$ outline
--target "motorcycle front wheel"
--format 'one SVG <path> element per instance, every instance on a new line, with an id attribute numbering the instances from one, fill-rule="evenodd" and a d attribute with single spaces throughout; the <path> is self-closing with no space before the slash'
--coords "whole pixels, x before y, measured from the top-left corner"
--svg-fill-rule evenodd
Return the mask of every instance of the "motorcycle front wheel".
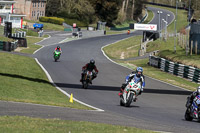
<path id="1" fill-rule="evenodd" d="M 193 119 L 190 115 L 190 111 L 189 113 L 188 108 L 185 113 L 185 120 L 190 121 L 194 120 Z"/>
<path id="2" fill-rule="evenodd" d="M 130 94 L 127 100 L 127 103 L 125 104 L 126 108 L 127 106 L 128 108 L 133 100 L 133 95 L 135 94 L 131 93 Z"/>

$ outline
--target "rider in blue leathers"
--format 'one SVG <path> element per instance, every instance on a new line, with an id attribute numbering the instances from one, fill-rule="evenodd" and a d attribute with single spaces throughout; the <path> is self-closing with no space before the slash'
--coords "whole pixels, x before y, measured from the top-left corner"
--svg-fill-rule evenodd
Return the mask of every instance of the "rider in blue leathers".
<path id="1" fill-rule="evenodd" d="M 132 73 L 127 76 L 126 75 L 125 83 L 122 84 L 121 89 L 119 93 L 119 96 L 121 96 L 123 91 L 124 91 L 125 88 L 132 79 L 133 79 L 133 77 L 136 82 L 140 82 L 141 84 L 141 90 L 139 94 L 140 96 L 143 91 L 144 86 L 145 88 L 145 78 L 143 74 L 143 68 L 141 67 L 137 67 L 136 71 L 133 71 Z"/>
<path id="2" fill-rule="evenodd" d="M 189 96 L 187 100 L 186 107 L 189 108 L 191 106 L 194 99 L 197 95 L 200 95 L 200 86 L 198 86 L 196 91 L 195 91 Z"/>

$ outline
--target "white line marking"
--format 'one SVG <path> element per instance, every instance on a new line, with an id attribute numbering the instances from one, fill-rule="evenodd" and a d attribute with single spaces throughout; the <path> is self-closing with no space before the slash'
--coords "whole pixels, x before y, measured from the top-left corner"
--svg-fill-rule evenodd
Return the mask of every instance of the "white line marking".
<path id="1" fill-rule="evenodd" d="M 70 98 L 70 94 L 69 94 L 57 86 L 53 81 L 51 77 L 47 71 L 42 65 L 42 63 L 41 65 L 36 57 L 35 60 L 38 64 L 43 70 L 47 76 L 49 81 L 60 91 L 68 97 Z M 78 100 L 75 98 L 73 98 L 73 100 L 79 103 L 94 109 L 97 111 L 105 111 L 103 110 L 90 105 Z"/>
<path id="2" fill-rule="evenodd" d="M 37 53 L 38 51 L 45 47 L 46 46 L 42 46 L 42 47 L 36 50 L 36 52 L 35 50 L 33 54 Z"/>

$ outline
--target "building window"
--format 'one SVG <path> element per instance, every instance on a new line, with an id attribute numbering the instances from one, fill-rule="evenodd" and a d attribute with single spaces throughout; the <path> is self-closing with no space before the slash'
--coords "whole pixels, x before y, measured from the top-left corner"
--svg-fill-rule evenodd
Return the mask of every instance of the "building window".
<path id="1" fill-rule="evenodd" d="M 35 10 L 34 12 L 34 17 L 35 15 Z"/>
<path id="2" fill-rule="evenodd" d="M 2 5 L 0 5 L 0 9 L 3 9 L 5 7 Z"/>
<path id="3" fill-rule="evenodd" d="M 32 15 L 33 17 L 34 13 L 32 10 Z"/>
<path id="4" fill-rule="evenodd" d="M 10 5 L 6 5 L 5 8 L 5 9 L 10 10 L 11 8 L 11 6 Z"/>

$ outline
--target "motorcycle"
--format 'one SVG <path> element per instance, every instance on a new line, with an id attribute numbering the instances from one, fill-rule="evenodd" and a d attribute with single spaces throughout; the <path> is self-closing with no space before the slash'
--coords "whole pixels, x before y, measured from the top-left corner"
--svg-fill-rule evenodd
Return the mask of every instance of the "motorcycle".
<path id="1" fill-rule="evenodd" d="M 187 105 L 189 102 L 188 103 L 189 99 L 189 96 L 188 98 L 186 106 L 187 108 L 185 114 L 185 120 L 189 121 L 193 121 L 191 120 L 196 119 L 199 123 L 200 121 L 200 95 L 199 95 L 194 98 L 192 103 L 191 106 L 188 107 Z"/>
<path id="2" fill-rule="evenodd" d="M 61 53 L 61 51 L 57 50 L 54 52 L 54 59 L 56 63 L 57 61 L 60 57 Z"/>
<path id="3" fill-rule="evenodd" d="M 132 102 L 138 95 L 141 90 L 141 83 L 139 82 L 135 82 L 134 78 L 125 88 L 122 95 L 120 97 L 120 105 L 123 106 L 129 107 Z"/>
<path id="4" fill-rule="evenodd" d="M 83 78 L 82 83 L 82 87 L 85 89 L 87 89 L 89 84 L 91 84 L 93 73 L 92 71 L 86 71 Z"/>

